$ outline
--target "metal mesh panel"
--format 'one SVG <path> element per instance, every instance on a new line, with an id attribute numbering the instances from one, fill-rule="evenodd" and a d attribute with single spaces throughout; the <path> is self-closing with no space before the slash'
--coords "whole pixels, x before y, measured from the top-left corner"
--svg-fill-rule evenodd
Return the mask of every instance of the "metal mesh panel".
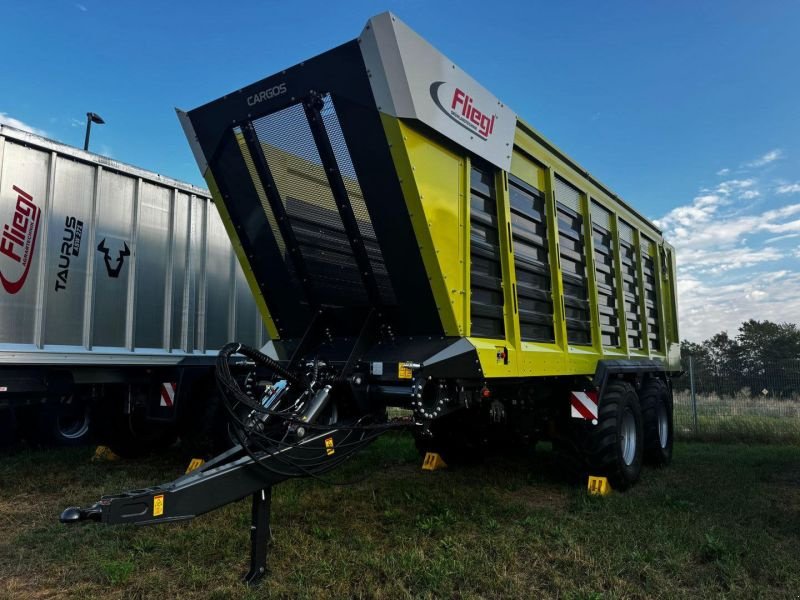
<path id="1" fill-rule="evenodd" d="M 275 216 L 271 207 L 259 176 L 258 175 L 253 159 L 247 146 L 241 128 L 235 126 L 234 131 L 237 142 L 249 173 L 252 179 L 256 192 L 276 241 L 281 252 L 286 259 L 285 248 L 285 243 L 279 229 Z M 291 267 L 291 261 L 287 262 Z"/>
<path id="2" fill-rule="evenodd" d="M 395 297 L 382 254 L 362 192 L 331 96 L 325 95 L 323 107 L 320 112 L 327 133 L 336 158 L 337 164 L 346 188 L 352 209 L 358 224 L 359 231 L 362 237 L 379 291 L 381 299 L 387 304 L 392 304 L 396 303 Z"/>
<path id="3" fill-rule="evenodd" d="M 296 239 L 311 280 L 310 284 L 316 298 L 325 304 L 340 305 L 367 304 L 367 297 L 342 223 L 302 104 L 296 104 L 254 121 L 253 125 Z"/>

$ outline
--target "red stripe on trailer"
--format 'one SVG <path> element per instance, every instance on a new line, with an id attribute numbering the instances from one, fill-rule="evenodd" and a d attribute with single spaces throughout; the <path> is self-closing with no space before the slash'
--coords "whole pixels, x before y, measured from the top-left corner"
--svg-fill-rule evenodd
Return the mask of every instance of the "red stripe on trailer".
<path id="1" fill-rule="evenodd" d="M 177 384 L 172 382 L 166 382 L 161 384 L 161 396 L 160 407 L 173 407 L 174 403 L 174 399 L 177 387 Z"/>
<path id="2" fill-rule="evenodd" d="M 573 418 L 582 418 L 588 420 L 594 420 L 598 418 L 598 407 L 597 392 L 572 391 L 570 396 L 571 406 L 571 413 Z"/>
<path id="3" fill-rule="evenodd" d="M 585 408 L 581 402 L 574 399 L 572 399 L 571 404 L 571 414 L 573 418 L 582 418 L 588 420 L 594 419 L 591 413 Z"/>

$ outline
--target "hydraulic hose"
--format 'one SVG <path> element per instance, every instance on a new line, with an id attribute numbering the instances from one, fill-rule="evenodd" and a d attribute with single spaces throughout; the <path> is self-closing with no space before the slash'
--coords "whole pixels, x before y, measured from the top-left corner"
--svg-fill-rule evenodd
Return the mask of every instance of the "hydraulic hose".
<path id="1" fill-rule="evenodd" d="M 234 342 L 225 345 L 219 352 L 217 363 L 217 370 L 221 369 L 229 373 L 229 358 L 235 354 L 241 354 L 251 359 L 257 363 L 271 370 L 274 374 L 278 375 L 290 383 L 299 384 L 300 380 L 297 376 L 286 369 L 273 359 L 264 354 L 257 349 Z"/>

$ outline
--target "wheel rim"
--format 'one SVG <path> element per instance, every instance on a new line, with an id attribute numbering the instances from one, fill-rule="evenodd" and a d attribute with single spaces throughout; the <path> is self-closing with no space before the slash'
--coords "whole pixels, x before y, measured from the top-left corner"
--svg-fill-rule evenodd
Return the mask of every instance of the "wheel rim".
<path id="1" fill-rule="evenodd" d="M 637 439 L 636 422 L 632 411 L 628 407 L 623 414 L 620 435 L 620 447 L 625 465 L 628 466 L 633 463 L 636 453 Z"/>
<path id="2" fill-rule="evenodd" d="M 62 438 L 73 440 L 78 439 L 87 434 L 90 426 L 90 419 L 88 405 L 78 412 L 71 412 L 59 415 L 56 421 L 56 426 L 59 434 Z"/>
<path id="3" fill-rule="evenodd" d="M 669 421 L 666 407 L 663 402 L 658 405 L 657 419 L 658 431 L 660 445 L 662 449 L 666 448 L 668 444 L 669 428 Z"/>

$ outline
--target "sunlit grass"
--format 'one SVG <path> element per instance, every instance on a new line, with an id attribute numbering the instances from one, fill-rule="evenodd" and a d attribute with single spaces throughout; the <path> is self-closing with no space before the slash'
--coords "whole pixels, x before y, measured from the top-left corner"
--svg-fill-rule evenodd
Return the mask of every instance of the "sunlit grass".
<path id="1" fill-rule="evenodd" d="M 598 500 L 563 482 L 546 445 L 528 459 L 495 457 L 476 467 L 421 473 L 411 438 L 394 434 L 381 439 L 346 468 L 331 475 L 338 480 L 358 480 L 353 486 L 332 486 L 312 479 L 291 482 L 275 487 L 270 575 L 261 588 L 249 592 L 238 582 L 248 563 L 249 503 L 245 500 L 188 523 L 153 527 L 62 526 L 56 520 L 62 507 L 90 503 L 102 494 L 172 479 L 183 469 L 176 454 L 144 461 L 100 464 L 89 462 L 90 450 L 28 451 L 0 459 L 0 598 L 233 598 L 300 597 L 306 598 L 485 597 L 503 598 L 752 597 L 789 598 L 800 589 L 800 447 L 678 444 L 671 468 L 645 471 L 642 481 L 629 492 Z"/>

